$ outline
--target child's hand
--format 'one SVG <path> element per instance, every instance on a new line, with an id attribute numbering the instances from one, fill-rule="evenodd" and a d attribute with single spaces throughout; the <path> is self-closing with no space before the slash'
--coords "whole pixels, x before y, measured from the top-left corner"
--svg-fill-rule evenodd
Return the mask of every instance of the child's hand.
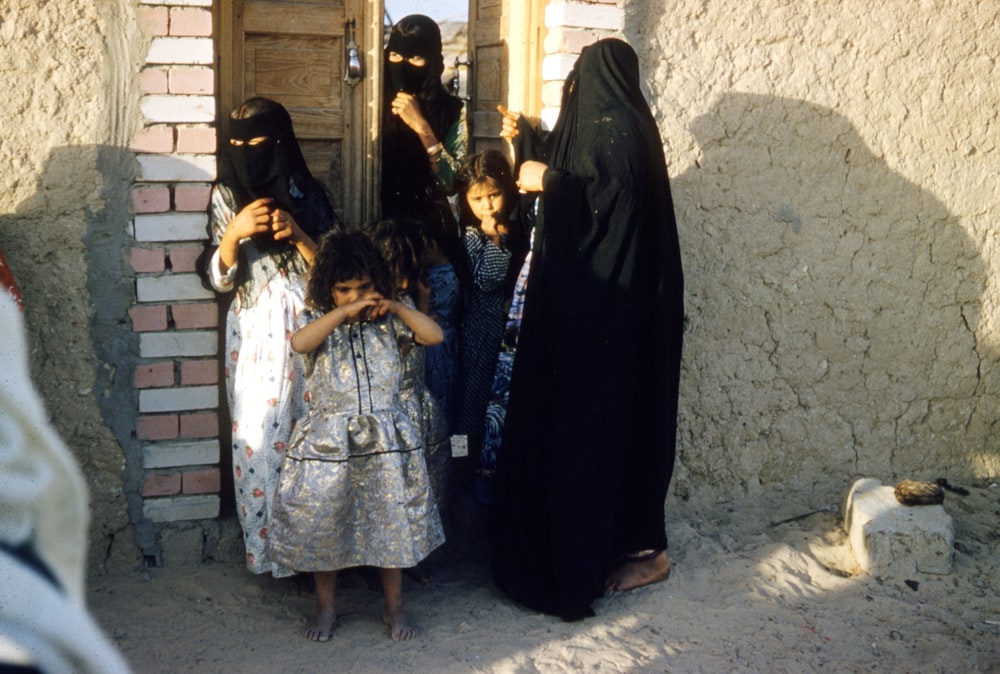
<path id="1" fill-rule="evenodd" d="M 376 308 L 378 304 L 384 300 L 381 294 L 373 292 L 343 305 L 336 307 L 343 312 L 346 321 L 369 320 L 376 318 Z"/>
<path id="2" fill-rule="evenodd" d="M 508 229 L 505 225 L 498 221 L 493 214 L 485 215 L 480 223 L 480 229 L 496 246 L 500 246 L 502 236 L 507 234 Z"/>
<path id="3" fill-rule="evenodd" d="M 233 237 L 238 241 L 256 234 L 264 233 L 270 230 L 272 219 L 270 198 L 259 198 L 246 205 L 228 224 L 225 233 Z"/>
<path id="4" fill-rule="evenodd" d="M 498 105 L 497 110 L 502 114 L 500 137 L 510 141 L 518 135 L 517 123 L 521 116 L 520 112 L 512 112 L 502 105 Z"/>

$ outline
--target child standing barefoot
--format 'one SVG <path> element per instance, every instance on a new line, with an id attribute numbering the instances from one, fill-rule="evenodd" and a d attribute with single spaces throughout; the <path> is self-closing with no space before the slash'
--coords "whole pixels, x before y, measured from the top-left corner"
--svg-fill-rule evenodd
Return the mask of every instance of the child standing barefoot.
<path id="1" fill-rule="evenodd" d="M 315 573 L 317 611 L 303 633 L 308 639 L 328 641 L 336 620 L 335 597 L 337 570 L 358 566 L 379 567 L 384 596 L 384 619 L 394 640 L 408 640 L 417 633 L 401 608 L 402 569 L 414 566 L 444 541 L 441 524 L 428 479 L 421 434 L 399 404 L 402 350 L 408 343 L 435 344 L 443 338 L 441 330 L 429 317 L 392 298 L 392 285 L 383 259 L 364 233 L 333 233 L 322 240 L 308 286 L 308 301 L 321 315 L 292 335 L 292 348 L 304 355 L 310 396 L 310 412 L 298 423 L 288 447 L 276 493 L 269 542 L 271 555 L 293 569 Z"/>
<path id="2" fill-rule="evenodd" d="M 509 161 L 500 151 L 488 150 L 467 158 L 456 179 L 463 191 L 461 208 L 466 254 L 471 280 L 466 291 L 466 308 L 461 327 L 460 393 L 456 432 L 467 435 L 471 467 L 477 476 L 474 492 L 478 501 L 489 503 L 489 497 L 480 471 L 492 469 L 491 463 L 483 461 L 481 455 L 488 403 L 490 399 L 495 369 L 503 335 L 506 315 L 508 267 L 512 257 L 509 238 L 517 242 L 519 232 L 511 221 L 517 190 Z"/>

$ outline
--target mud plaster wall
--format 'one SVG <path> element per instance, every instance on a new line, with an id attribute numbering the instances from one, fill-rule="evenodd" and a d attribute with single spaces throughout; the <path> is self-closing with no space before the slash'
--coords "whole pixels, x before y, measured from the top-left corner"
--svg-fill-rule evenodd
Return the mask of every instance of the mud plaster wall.
<path id="1" fill-rule="evenodd" d="M 123 488 L 123 449 L 118 439 L 129 440 L 135 407 L 128 355 L 135 349 L 129 341 L 127 310 L 133 293 L 131 274 L 122 256 L 128 221 L 128 184 L 133 173 L 132 158 L 124 149 L 132 132 L 134 109 L 130 78 L 143 45 L 136 45 L 132 2 L 112 0 L 81 0 L 38 3 L 34 0 L 4 0 L 0 20 L 0 78 L 4 83 L 4 96 L 0 98 L 0 242 L 26 301 L 25 317 L 31 346 L 31 372 L 55 426 L 77 458 L 88 481 L 91 500 L 91 568 L 106 562 L 109 554 L 134 555 Z"/>
<path id="2" fill-rule="evenodd" d="M 706 487 L 758 489 L 760 484 L 788 480 L 827 487 L 844 485 L 857 476 L 970 478 L 1000 475 L 1000 439 L 995 431 L 1000 399 L 1000 295 L 996 230 L 1000 219 L 998 134 L 1000 5 L 990 0 L 901 2 L 888 0 L 811 3 L 782 0 L 735 3 L 724 0 L 659 0 L 628 4 L 625 36 L 639 51 L 650 98 L 666 147 L 686 272 L 687 327 L 681 397 L 679 452 L 674 491 L 679 497 Z"/>

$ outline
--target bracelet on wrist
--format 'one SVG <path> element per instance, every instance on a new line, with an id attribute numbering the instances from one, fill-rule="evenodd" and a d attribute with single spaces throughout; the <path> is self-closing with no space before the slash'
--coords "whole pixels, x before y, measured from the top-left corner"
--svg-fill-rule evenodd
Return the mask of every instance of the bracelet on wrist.
<path id="1" fill-rule="evenodd" d="M 427 154 L 431 156 L 441 153 L 443 150 L 443 146 L 441 142 L 438 142 L 433 145 L 426 148 Z"/>

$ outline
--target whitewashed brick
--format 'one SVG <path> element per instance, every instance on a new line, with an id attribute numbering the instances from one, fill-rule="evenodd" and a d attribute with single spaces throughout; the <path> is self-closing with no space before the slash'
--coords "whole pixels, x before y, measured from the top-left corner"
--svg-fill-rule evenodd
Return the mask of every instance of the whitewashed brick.
<path id="1" fill-rule="evenodd" d="M 173 301 L 214 299 L 214 292 L 203 287 L 200 277 L 196 274 L 186 273 L 188 274 L 175 274 L 153 277 L 141 277 L 136 279 L 136 294 L 138 302 L 164 302 Z"/>
<path id="2" fill-rule="evenodd" d="M 210 65 L 214 62 L 213 43 L 211 37 L 156 37 L 151 42 L 146 59 L 146 64 L 161 64 Z"/>
<path id="3" fill-rule="evenodd" d="M 213 409 L 218 407 L 218 386 L 195 386 L 193 387 L 178 387 L 154 389 L 144 389 L 139 391 L 139 412 L 144 413 Z"/>
<path id="4" fill-rule="evenodd" d="M 139 180 L 154 182 L 205 182 L 214 181 L 216 174 L 216 161 L 214 155 L 147 155 L 139 154 L 136 158 L 140 166 L 140 173 Z"/>
<path id="5" fill-rule="evenodd" d="M 217 439 L 191 442 L 174 442 L 152 443 L 145 444 L 142 449 L 142 465 L 144 469 L 156 469 L 186 466 L 218 465 L 220 457 L 220 447 Z"/>
<path id="6" fill-rule="evenodd" d="M 218 349 L 218 339 L 216 331 L 173 331 L 169 332 L 148 332 L 139 334 L 140 358 L 160 358 L 194 356 L 215 356 Z"/>
<path id="7" fill-rule="evenodd" d="M 154 522 L 169 522 L 187 520 L 214 519 L 219 515 L 220 498 L 216 495 L 198 495 L 194 496 L 181 496 L 166 498 L 145 499 L 143 505 L 143 513 L 146 518 Z"/>
<path id="8" fill-rule="evenodd" d="M 140 97 L 140 111 L 147 121 L 154 123 L 210 123 L 215 121 L 215 100 L 213 96 L 197 95 L 151 94 Z"/>
<path id="9" fill-rule="evenodd" d="M 197 241 L 204 240 L 207 236 L 207 214 L 194 212 L 196 213 L 171 213 L 136 215 L 134 219 L 134 238 L 140 242 Z"/>
<path id="10" fill-rule="evenodd" d="M 545 23 L 547 27 L 573 27 L 619 31 L 623 31 L 625 20 L 625 12 L 623 8 L 611 5 L 601 4 L 597 5 L 568 2 L 564 3 L 557 3 L 548 4 L 545 11 Z"/>
<path id="11" fill-rule="evenodd" d="M 147 5 L 188 6 L 192 6 L 211 7 L 213 0 L 140 0 L 140 4 Z"/>
<path id="12" fill-rule="evenodd" d="M 540 116 L 541 126 L 543 130 L 549 130 L 553 129 L 560 113 L 560 108 L 556 107 L 548 107 L 542 109 Z"/>
<path id="13" fill-rule="evenodd" d="M 560 53 L 558 54 L 551 54 L 544 57 L 542 65 L 542 77 L 544 81 L 561 80 L 565 80 L 579 56 L 575 54 Z"/>

